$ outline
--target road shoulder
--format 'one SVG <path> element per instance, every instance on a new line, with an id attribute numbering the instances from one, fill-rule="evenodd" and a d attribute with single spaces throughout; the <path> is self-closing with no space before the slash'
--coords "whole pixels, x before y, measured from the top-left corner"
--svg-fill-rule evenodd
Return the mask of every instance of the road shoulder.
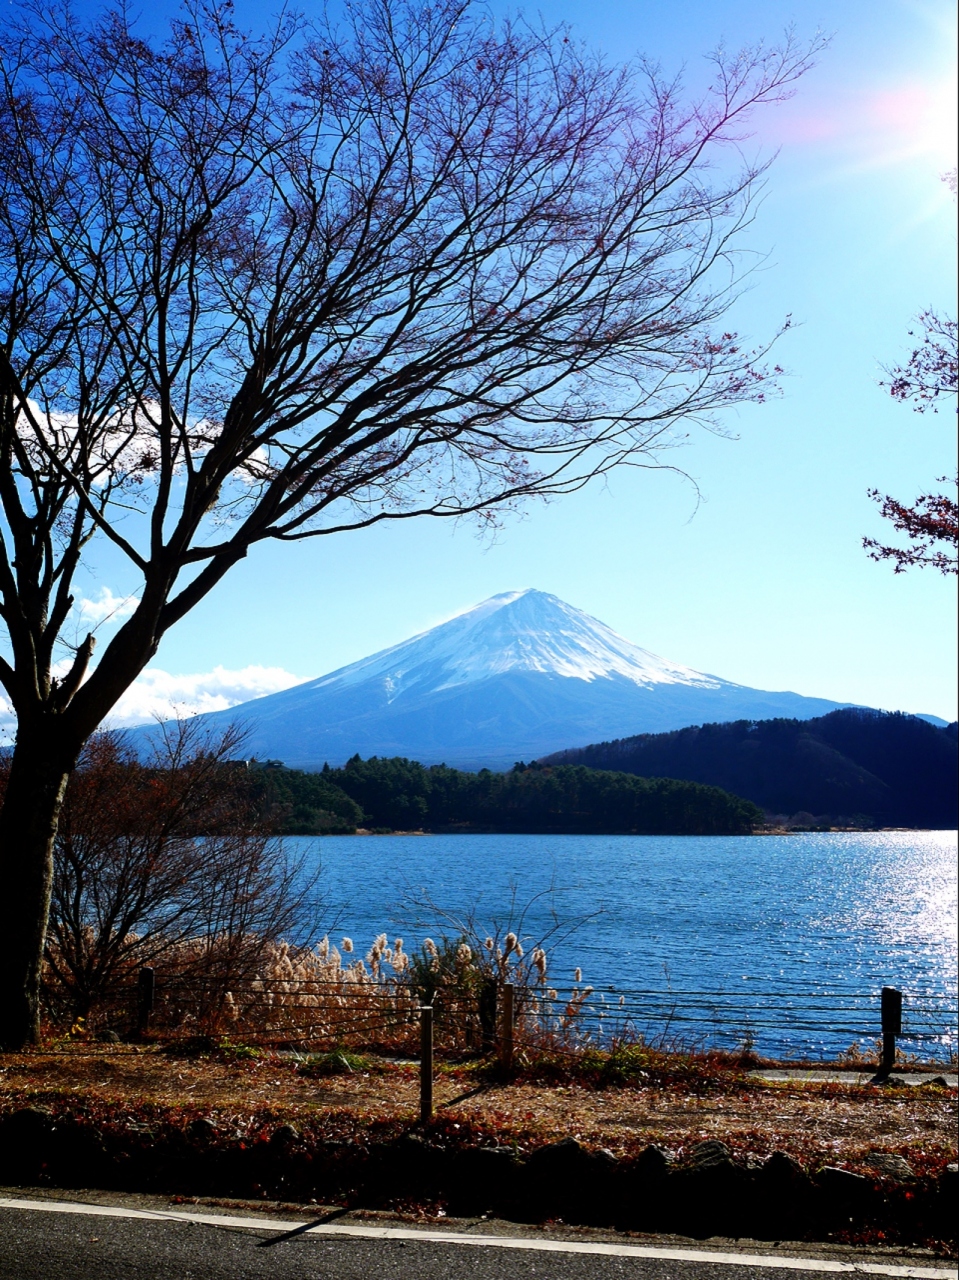
<path id="1" fill-rule="evenodd" d="M 574 1226 L 553 1222 L 542 1224 L 518 1223 L 492 1217 L 457 1218 L 345 1209 L 339 1206 L 217 1198 L 186 1198 L 94 1190 L 18 1187 L 0 1187 L 0 1205 L 7 1208 L 48 1206 L 50 1212 L 108 1212 L 115 1216 L 144 1217 L 277 1231 L 362 1235 L 372 1238 L 421 1238 L 425 1241 L 483 1245 L 530 1250 L 617 1253 L 623 1256 L 645 1256 L 780 1267 L 786 1270 L 820 1270 L 908 1277 L 956 1280 L 955 1262 L 921 1247 L 868 1247 L 826 1242 L 775 1241 L 713 1237 L 699 1239 L 683 1236 Z"/>

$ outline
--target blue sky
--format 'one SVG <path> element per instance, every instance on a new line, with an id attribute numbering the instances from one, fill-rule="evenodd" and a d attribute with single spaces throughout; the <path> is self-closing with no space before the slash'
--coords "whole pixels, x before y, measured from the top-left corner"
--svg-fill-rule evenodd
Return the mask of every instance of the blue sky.
<path id="1" fill-rule="evenodd" d="M 776 350 L 788 373 L 782 398 L 725 417 L 736 441 L 694 432 L 689 446 L 673 459 L 695 477 L 704 498 L 697 510 L 692 485 L 663 471 L 624 471 L 591 490 L 509 519 L 493 541 L 443 522 L 407 523 L 290 547 L 256 549 L 199 609 L 170 633 L 124 714 L 135 719 L 171 696 L 182 706 L 214 707 L 323 673 L 422 630 L 494 593 L 532 586 L 555 593 L 658 654 L 744 684 L 956 717 L 954 582 L 924 571 L 898 575 L 866 558 L 860 538 L 887 533 L 865 493 L 872 486 L 910 500 L 956 466 L 952 410 L 919 417 L 879 389 L 880 366 L 908 355 L 910 322 L 922 307 L 954 308 L 955 205 L 938 176 L 954 164 L 954 19 L 945 3 L 698 2 L 687 0 L 541 0 L 535 7 L 549 22 L 568 20 L 582 38 L 622 58 L 637 51 L 699 79 L 703 55 L 716 45 L 777 39 L 788 23 L 806 37 L 823 27 L 833 43 L 791 101 L 758 117 L 752 147 L 778 153 L 748 242 L 766 258 L 734 315 L 738 330 L 761 340 L 790 312 L 797 324 Z M 118 567 L 104 560 L 87 586 L 91 599 L 130 590 Z M 151 22 L 174 6 L 151 5 Z M 247 2 L 240 13 L 254 19 L 258 7 Z"/>

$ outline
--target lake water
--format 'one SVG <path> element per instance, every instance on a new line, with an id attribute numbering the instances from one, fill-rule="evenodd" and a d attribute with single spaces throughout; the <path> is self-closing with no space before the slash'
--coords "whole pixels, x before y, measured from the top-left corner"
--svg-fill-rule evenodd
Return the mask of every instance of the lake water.
<path id="1" fill-rule="evenodd" d="M 904 991 L 904 1050 L 945 1059 L 956 1053 L 957 832 L 796 833 L 785 837 L 542 836 L 502 835 L 343 837 L 290 840 L 311 864 L 321 863 L 321 887 L 332 940 L 349 935 L 362 955 L 378 933 L 401 934 L 409 951 L 426 936 L 457 935 L 455 921 L 472 914 L 481 932 L 517 928 L 527 948 L 543 941 L 549 955 L 549 984 L 561 992 L 574 984 L 577 966 L 607 1012 L 606 1029 L 627 1016 L 635 1029 L 676 1042 L 735 1044 L 747 1037 L 767 1053 L 832 1057 L 856 1040 L 870 1042 L 879 1034 L 879 991 L 886 984 Z"/>

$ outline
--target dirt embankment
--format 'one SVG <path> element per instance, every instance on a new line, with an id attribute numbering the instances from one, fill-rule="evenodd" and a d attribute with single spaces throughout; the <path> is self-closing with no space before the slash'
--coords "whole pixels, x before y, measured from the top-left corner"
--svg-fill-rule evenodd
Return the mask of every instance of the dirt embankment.
<path id="1" fill-rule="evenodd" d="M 534 1145 L 570 1136 L 625 1156 L 653 1142 L 678 1155 L 689 1144 L 713 1137 L 759 1157 L 779 1148 L 804 1159 L 857 1163 L 871 1151 L 895 1152 L 922 1164 L 956 1159 L 956 1091 L 932 1087 L 890 1089 L 834 1083 L 763 1083 L 739 1071 L 687 1073 L 689 1079 L 602 1088 L 576 1083 L 483 1080 L 470 1066 L 439 1069 L 434 1097 L 439 1115 Z M 143 1108 L 231 1116 L 235 1124 L 262 1114 L 275 1120 L 311 1119 L 320 1122 L 325 1115 L 352 1116 L 361 1129 L 377 1122 L 407 1126 L 417 1119 L 419 1079 L 417 1066 L 370 1059 L 368 1069 L 315 1077 L 295 1058 L 267 1054 L 249 1058 L 221 1055 L 192 1058 L 151 1050 L 101 1050 L 0 1057 L 0 1103 L 6 1111 L 16 1105 L 53 1104 L 135 1112 Z"/>
<path id="2" fill-rule="evenodd" d="M 957 1092 L 934 1085 L 883 1088 L 845 1083 L 764 1083 L 738 1069 L 689 1062 L 604 1088 L 589 1080 L 494 1079 L 471 1065 L 439 1068 L 435 1084 L 436 1117 L 429 1126 L 418 1125 L 418 1067 L 366 1058 L 337 1076 L 318 1072 L 316 1063 L 275 1055 L 245 1056 L 243 1051 L 191 1058 L 153 1049 L 122 1049 L 5 1056 L 0 1061 L 0 1169 L 10 1181 L 54 1185 L 113 1186 L 187 1194 L 260 1195 L 378 1205 L 429 1203 L 535 1220 L 548 1217 L 707 1233 L 924 1242 L 944 1248 L 948 1215 L 942 1210 L 955 1176 Z"/>

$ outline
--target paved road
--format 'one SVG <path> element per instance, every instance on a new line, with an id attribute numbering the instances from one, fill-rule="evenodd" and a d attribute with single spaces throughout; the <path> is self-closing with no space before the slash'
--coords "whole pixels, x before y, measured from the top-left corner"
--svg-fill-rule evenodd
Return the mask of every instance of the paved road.
<path id="1" fill-rule="evenodd" d="M 528 1280 L 785 1280 L 813 1280 L 818 1275 L 869 1275 L 917 1280 L 956 1280 L 956 1270 L 913 1257 L 837 1261 L 836 1254 L 824 1260 L 797 1256 L 739 1255 L 697 1249 L 643 1247 L 627 1238 L 607 1236 L 552 1240 L 540 1235 L 493 1235 L 490 1228 L 466 1238 L 474 1243 L 450 1243 L 438 1232 L 397 1227 L 395 1223 L 337 1222 L 324 1226 L 255 1218 L 223 1210 L 197 1210 L 189 1213 L 138 1209 L 118 1203 L 99 1212 L 88 1204 L 30 1198 L 26 1193 L 0 1198 L 0 1280 L 253 1280 L 264 1276 L 275 1280 Z"/>

